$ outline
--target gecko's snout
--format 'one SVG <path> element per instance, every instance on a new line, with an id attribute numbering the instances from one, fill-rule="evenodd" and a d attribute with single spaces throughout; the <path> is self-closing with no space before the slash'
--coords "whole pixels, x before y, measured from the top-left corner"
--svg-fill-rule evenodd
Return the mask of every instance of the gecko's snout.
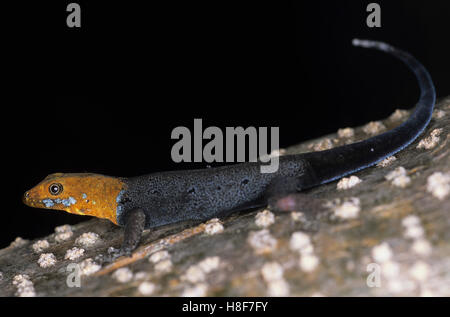
<path id="1" fill-rule="evenodd" d="M 24 193 L 22 197 L 22 202 L 26 205 L 30 207 L 39 208 L 41 207 L 41 201 L 35 198 L 31 190 L 29 190 Z"/>
<path id="2" fill-rule="evenodd" d="M 22 202 L 26 205 L 30 207 L 36 207 L 36 202 L 34 198 L 33 200 L 33 196 L 31 192 L 30 194 L 30 191 L 27 191 L 23 194 L 22 198 Z"/>
<path id="3" fill-rule="evenodd" d="M 22 197 L 22 202 L 25 204 L 27 204 L 30 197 L 30 195 L 29 191 L 26 191 Z"/>

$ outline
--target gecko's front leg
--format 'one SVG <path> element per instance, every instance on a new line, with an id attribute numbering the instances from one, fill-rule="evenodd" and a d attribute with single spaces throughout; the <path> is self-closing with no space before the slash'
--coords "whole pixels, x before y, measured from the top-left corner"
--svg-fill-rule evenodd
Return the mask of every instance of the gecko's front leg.
<path id="1" fill-rule="evenodd" d="M 137 247 L 140 241 L 145 225 L 145 214 L 143 210 L 139 208 L 128 211 L 126 218 L 126 222 L 124 230 L 124 238 L 123 243 L 119 252 L 123 255 L 130 255 L 133 250 Z"/>
<path id="2" fill-rule="evenodd" d="M 140 241 L 145 225 L 145 214 L 143 210 L 139 208 L 133 209 L 127 212 L 125 216 L 124 237 L 122 245 L 120 249 L 111 251 L 111 258 L 107 259 L 106 262 L 111 262 L 121 256 L 131 256 L 132 251 L 137 247 Z"/>

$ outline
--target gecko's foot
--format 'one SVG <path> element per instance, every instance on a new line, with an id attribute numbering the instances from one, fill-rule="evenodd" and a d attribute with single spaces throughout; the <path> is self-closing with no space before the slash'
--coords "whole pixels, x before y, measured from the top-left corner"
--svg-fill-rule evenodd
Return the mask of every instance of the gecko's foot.
<path id="1" fill-rule="evenodd" d="M 109 263 L 113 262 L 119 258 L 123 256 L 126 256 L 131 257 L 132 253 L 131 250 L 128 249 L 126 250 L 122 248 L 121 249 L 117 249 L 113 247 L 110 247 L 108 250 L 108 255 L 106 255 L 103 259 L 103 260 L 105 263 Z"/>
<path id="2" fill-rule="evenodd" d="M 273 197 L 269 199 L 269 205 L 273 210 L 278 211 L 285 211 L 283 212 L 292 211 L 306 211 L 304 212 L 313 211 L 323 211 L 324 209 L 322 200 L 314 198 L 309 195 L 300 193 L 283 196 Z"/>

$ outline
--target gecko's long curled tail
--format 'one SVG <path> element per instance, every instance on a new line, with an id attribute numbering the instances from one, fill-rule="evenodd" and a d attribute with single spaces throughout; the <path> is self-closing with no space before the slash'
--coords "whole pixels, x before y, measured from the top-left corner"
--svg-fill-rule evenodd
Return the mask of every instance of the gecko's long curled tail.
<path id="1" fill-rule="evenodd" d="M 423 65 L 408 53 L 395 48 L 388 44 L 382 42 L 367 40 L 353 39 L 352 45 L 359 47 L 376 49 L 390 54 L 402 60 L 413 72 L 417 78 L 421 92 L 419 100 L 414 111 L 408 119 L 401 125 L 389 131 L 363 141 L 324 151 L 301 154 L 311 165 L 316 174 L 317 180 L 317 185 L 329 182 L 373 165 L 405 148 L 415 140 L 423 131 L 428 124 L 431 118 L 436 98 L 436 94 L 434 85 L 430 75 Z"/>

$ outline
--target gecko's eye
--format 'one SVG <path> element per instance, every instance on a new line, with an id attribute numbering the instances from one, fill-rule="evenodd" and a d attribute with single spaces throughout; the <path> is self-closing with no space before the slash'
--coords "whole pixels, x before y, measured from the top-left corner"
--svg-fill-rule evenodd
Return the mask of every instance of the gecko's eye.
<path id="1" fill-rule="evenodd" d="M 49 186 L 49 192 L 53 195 L 57 195 L 63 191 L 63 186 L 59 183 L 54 183 Z"/>

